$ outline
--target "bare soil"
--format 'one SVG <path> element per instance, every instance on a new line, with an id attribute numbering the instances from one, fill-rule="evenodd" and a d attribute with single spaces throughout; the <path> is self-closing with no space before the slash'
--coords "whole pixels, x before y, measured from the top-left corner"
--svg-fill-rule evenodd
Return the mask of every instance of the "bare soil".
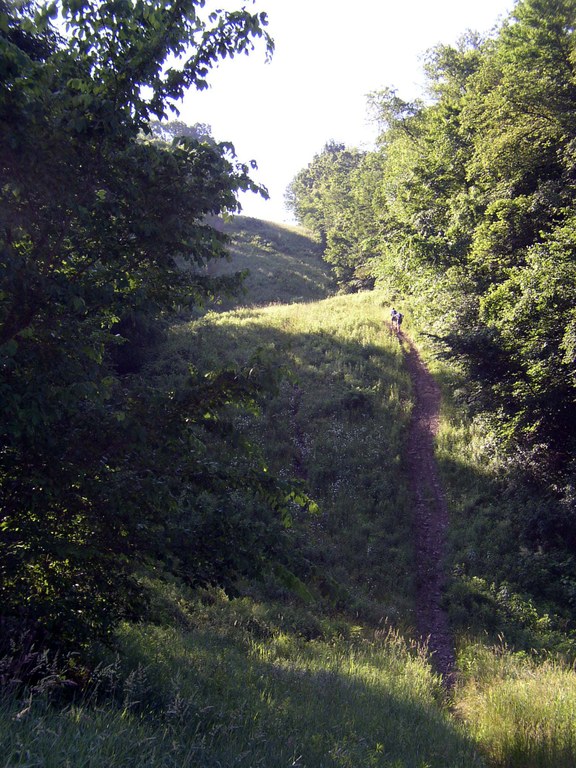
<path id="1" fill-rule="evenodd" d="M 448 522 L 448 512 L 446 500 L 439 478 L 434 451 L 434 440 L 438 430 L 441 398 L 439 387 L 421 359 L 412 341 L 402 333 L 398 335 L 405 352 L 405 363 L 412 380 L 415 402 L 406 447 L 405 462 L 414 508 L 414 536 L 417 567 L 417 586 L 416 595 L 417 629 L 422 639 L 426 641 L 433 665 L 442 676 L 445 684 L 449 687 L 454 681 L 455 659 L 453 641 L 447 614 L 441 602 L 446 580 L 444 560 Z"/>

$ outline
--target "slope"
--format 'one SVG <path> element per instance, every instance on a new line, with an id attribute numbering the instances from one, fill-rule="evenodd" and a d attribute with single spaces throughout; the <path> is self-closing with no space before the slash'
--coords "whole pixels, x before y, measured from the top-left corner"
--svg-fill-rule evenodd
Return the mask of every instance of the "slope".
<path id="1" fill-rule="evenodd" d="M 156 567 L 143 570 L 142 581 L 151 591 L 150 614 L 146 623 L 124 625 L 118 637 L 120 656 L 104 658 L 82 698 L 67 706 L 53 706 L 54 669 L 47 659 L 39 665 L 37 686 L 0 702 L 0 745 L 6 767 L 78 765 L 152 768 L 189 767 L 344 768 L 360 766 L 395 768 L 567 767 L 573 765 L 576 751 L 574 672 L 551 665 L 540 667 L 501 648 L 495 651 L 460 638 L 458 685 L 447 694 L 417 634 L 428 632 L 417 606 L 425 570 L 415 567 L 422 545 L 413 534 L 419 513 L 406 482 L 420 468 L 402 460 L 407 431 L 425 415 L 425 434 L 413 432 L 413 441 L 432 443 L 439 392 L 432 391 L 433 408 L 419 408 L 425 395 L 414 398 L 404 347 L 387 326 L 388 298 L 377 291 L 348 295 L 330 295 L 329 281 L 312 239 L 296 231 L 295 250 L 281 256 L 285 228 L 237 220 L 231 271 L 250 262 L 258 264 L 241 304 L 214 307 L 201 317 L 178 324 L 148 375 L 176 377 L 191 366 L 207 373 L 223 363 L 245 363 L 260 354 L 286 373 L 258 412 L 237 412 L 236 424 L 261 452 L 272 474 L 302 482 L 319 506 L 309 513 L 295 506 L 288 530 L 293 554 L 290 563 L 272 564 L 262 579 L 246 578 L 225 591 L 215 586 L 191 591 Z M 229 509 L 214 509 L 215 517 L 229 517 Z M 286 286 L 297 285 L 298 302 Z M 431 564 L 437 568 L 442 553 L 437 551 Z M 408 366 L 418 361 L 409 353 Z"/>
<path id="2" fill-rule="evenodd" d="M 262 221 L 248 217 L 238 216 L 228 220 L 212 220 L 211 224 L 231 237 L 230 250 L 231 258 L 228 263 L 211 263 L 210 274 L 248 273 L 244 282 L 244 291 L 239 299 L 224 301 L 222 307 L 228 309 L 240 303 L 245 306 L 320 300 L 334 293 L 335 286 L 327 265 L 322 259 L 322 249 L 318 241 L 300 228 Z"/>
<path id="3" fill-rule="evenodd" d="M 372 349 L 373 360 L 380 354 L 384 364 L 378 373 L 384 390 L 396 381 L 400 386 L 407 407 L 411 387 L 414 392 L 414 411 L 408 427 L 404 415 L 396 412 L 391 402 L 384 401 L 384 408 L 391 418 L 384 431 L 395 438 L 389 440 L 391 453 L 373 458 L 380 474 L 386 475 L 390 487 L 406 484 L 405 498 L 389 493 L 386 500 L 394 499 L 392 506 L 404 521 L 412 521 L 413 529 L 414 618 L 419 635 L 428 642 L 435 667 L 448 679 L 454 668 L 453 642 L 448 625 L 448 617 L 442 605 L 447 510 L 438 475 L 434 453 L 434 438 L 438 427 L 440 392 L 408 337 L 400 334 L 400 356 L 389 357 L 390 350 Z M 244 218 L 237 218 L 221 226 L 232 237 L 230 269 L 250 269 L 242 305 L 264 304 L 281 299 L 285 302 L 320 299 L 330 286 L 317 244 L 306 239 L 302 231 Z M 331 406 L 332 396 L 313 380 L 302 382 L 302 372 L 297 373 L 300 383 L 294 389 L 284 419 L 292 434 L 284 434 L 283 444 L 292 442 L 297 450 L 290 463 L 296 475 L 312 483 L 313 493 L 323 498 L 323 509 L 328 509 L 322 482 L 314 482 L 322 454 L 338 453 L 331 450 L 330 432 L 316 426 L 313 430 L 317 446 L 313 468 L 307 456 L 310 425 L 319 421 L 315 414 L 306 414 L 307 426 L 302 423 L 301 412 L 307 409 L 313 391 L 323 400 L 325 410 L 333 407 L 340 422 L 337 429 L 351 435 L 363 419 L 363 389 L 370 380 L 370 373 L 363 367 L 355 383 L 355 390 L 345 393 L 340 404 Z M 371 473 L 366 455 L 360 448 L 369 444 L 378 430 L 370 405 L 369 434 L 363 434 L 358 449 L 352 448 L 365 466 L 355 468 L 355 476 L 362 479 L 358 487 L 347 487 L 344 491 L 358 500 L 370 495 L 372 483 L 365 477 Z M 357 319 L 359 308 L 358 297 L 347 296 L 335 323 L 325 320 L 333 310 L 333 303 L 323 304 L 317 308 L 324 317 L 324 334 L 339 326 L 344 338 L 354 338 L 354 331 L 347 327 L 346 315 Z M 380 329 L 385 337 L 384 298 L 374 293 L 375 303 L 364 300 L 378 339 Z M 387 580 L 400 586 L 394 602 L 402 603 L 413 587 L 395 573 Z M 405 453 L 405 472 L 401 473 L 389 462 L 390 454 L 398 456 Z M 364 578 L 377 581 L 378 566 L 367 557 L 368 570 Z M 321 367 L 333 376 L 339 367 L 333 360 Z M 346 424 L 351 402 L 355 411 L 355 424 Z M 407 430 L 407 451 L 399 450 L 403 430 Z M 383 514 L 380 522 L 384 530 L 395 523 Z M 399 368 L 403 359 L 410 378 L 408 382 Z M 308 307 L 308 325 L 316 330 L 311 311 Z M 393 572 L 395 559 L 385 556 Z M 276 322 L 267 316 L 268 329 Z M 311 364 L 321 374 L 317 360 Z M 404 535 L 410 540 L 411 533 L 404 528 Z M 305 347 L 302 341 L 297 341 L 299 348 Z"/>

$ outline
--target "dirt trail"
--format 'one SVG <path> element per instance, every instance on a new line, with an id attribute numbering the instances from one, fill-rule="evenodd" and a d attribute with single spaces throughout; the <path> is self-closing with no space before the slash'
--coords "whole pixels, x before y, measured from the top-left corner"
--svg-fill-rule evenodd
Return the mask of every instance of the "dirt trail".
<path id="1" fill-rule="evenodd" d="M 415 401 L 406 449 L 405 459 L 414 506 L 415 543 L 417 564 L 417 615 L 418 631 L 427 642 L 434 666 L 442 676 L 446 685 L 450 687 L 454 678 L 454 648 L 447 615 L 442 606 L 442 593 L 445 582 L 444 561 L 445 543 L 448 520 L 447 504 L 438 475 L 434 452 L 434 439 L 438 429 L 441 397 L 439 387 L 420 358 L 411 340 L 402 334 L 399 339 L 406 353 L 405 361 L 412 380 Z"/>

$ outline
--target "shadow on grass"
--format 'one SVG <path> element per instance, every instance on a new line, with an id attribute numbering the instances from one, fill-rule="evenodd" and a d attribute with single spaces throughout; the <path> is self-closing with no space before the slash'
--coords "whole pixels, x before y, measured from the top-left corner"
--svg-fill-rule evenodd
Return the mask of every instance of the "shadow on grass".
<path id="1" fill-rule="evenodd" d="M 181 739 L 202 739 L 207 761 L 201 760 L 198 765 L 223 765 L 276 767 L 294 765 L 327 768 L 342 766 L 401 766 L 405 768 L 479 768 L 484 765 L 472 743 L 438 705 L 433 696 L 433 683 L 422 663 L 404 656 L 394 657 L 394 649 L 387 660 L 386 650 L 334 650 L 320 644 L 306 645 L 284 635 L 275 647 L 247 638 L 243 648 L 228 639 L 197 631 L 180 644 L 162 637 L 162 632 L 152 629 L 133 639 L 132 654 L 147 656 L 151 647 L 162 646 L 162 660 L 167 670 L 178 670 L 181 697 L 194 702 L 194 709 L 183 717 Z"/>
<path id="2" fill-rule="evenodd" d="M 244 365 L 256 349 L 264 348 L 277 366 L 285 365 L 296 375 L 295 383 L 287 384 L 281 396 L 268 396 L 263 421 L 268 453 L 281 471 L 294 471 L 309 481 L 312 493 L 330 510 L 321 525 L 330 532 L 347 528 L 348 538 L 323 556 L 336 568 L 340 545 L 357 565 L 357 578 L 369 581 L 369 569 L 388 585 L 401 573 L 400 584 L 412 591 L 411 561 L 404 548 L 411 513 L 397 468 L 407 421 L 407 403 L 411 386 L 402 365 L 403 342 L 390 333 L 385 323 L 363 318 L 369 329 L 365 343 L 337 336 L 333 318 L 310 334 L 296 331 L 288 314 L 274 326 L 263 322 L 260 309 L 243 309 L 233 313 L 233 320 L 200 324 L 180 335 L 178 353 L 184 365 L 192 362 L 211 368 L 230 360 Z M 550 497 L 508 476 L 499 477 L 479 459 L 464 454 L 468 447 L 449 435 L 440 435 L 439 466 L 450 510 L 449 570 L 451 577 L 445 600 L 454 629 L 496 642 L 500 636 L 517 649 L 572 647 L 573 618 L 570 613 L 574 589 L 572 573 L 574 559 L 561 534 L 570 521 L 566 511 Z M 444 407 L 449 418 L 458 416 L 457 401 L 462 383 L 457 374 L 440 369 L 434 374 L 444 390 L 452 394 Z M 365 522 L 364 509 L 372 521 L 380 514 L 380 532 L 372 522 L 359 534 Z M 304 312 L 305 308 L 292 307 L 294 314 Z M 298 398 L 294 399 L 293 385 L 299 388 Z M 378 592 L 377 585 L 370 585 L 372 595 Z M 358 565 L 363 557 L 366 567 Z"/>
<path id="3" fill-rule="evenodd" d="M 319 327 L 312 332 L 301 332 L 293 321 L 305 310 L 300 307 L 241 310 L 224 316 L 219 314 L 178 330 L 172 347 L 155 366 L 160 375 L 174 375 L 177 360 L 183 376 L 191 363 L 202 371 L 233 363 L 246 367 L 258 349 L 272 368 L 285 367 L 290 373 L 276 390 L 265 393 L 260 416 L 242 421 L 242 427 L 263 452 L 269 467 L 276 476 L 301 480 L 320 507 L 320 514 L 300 520 L 291 533 L 296 551 L 308 565 L 307 579 L 312 578 L 324 599 L 340 610 L 352 591 L 355 597 L 348 609 L 358 611 L 363 619 L 376 624 L 384 616 L 412 624 L 413 562 L 410 531 L 411 513 L 399 472 L 404 430 L 408 417 L 409 380 L 402 368 L 402 357 L 386 333 L 371 317 L 360 317 L 353 331 L 358 338 L 345 338 L 331 302 L 315 309 Z"/>
<path id="4" fill-rule="evenodd" d="M 432 360 L 433 376 L 443 392 L 442 410 L 444 422 L 437 439 L 437 459 L 450 513 L 448 571 L 451 575 L 445 601 L 455 631 L 498 645 L 503 641 L 512 649 L 561 651 L 571 659 L 576 658 L 576 628 L 572 613 L 575 559 L 570 547 L 573 523 L 565 508 L 547 491 L 525 477 L 518 465 L 506 467 L 499 461 L 490 462 L 490 455 L 485 446 L 487 424 L 468 420 L 470 390 L 464 374 L 438 360 Z"/>
<path id="5" fill-rule="evenodd" d="M 554 535 L 554 527 L 564 525 L 562 507 L 547 495 L 518 481 L 511 482 L 497 478 L 487 470 L 444 457 L 440 462 L 441 474 L 448 493 L 450 513 L 449 566 L 452 573 L 446 604 L 456 630 L 499 645 L 503 641 L 514 650 L 560 651 L 572 659 L 576 657 L 576 629 L 571 608 L 573 555 L 560 536 Z"/>
<path id="6" fill-rule="evenodd" d="M 224 766 L 240 768 L 298 766 L 312 768 L 355 768 L 374 765 L 386 768 L 480 768 L 484 765 L 472 743 L 433 700 L 433 685 L 424 666 L 406 656 L 387 659 L 382 647 L 368 659 L 365 651 L 308 644 L 304 647 L 293 637 L 276 638 L 276 648 L 244 634 L 244 643 L 237 641 L 238 632 L 229 627 L 226 633 L 196 630 L 185 634 L 152 626 L 138 626 L 124 632 L 124 654 L 135 666 L 119 706 L 80 703 L 69 709 L 52 711 L 39 701 L 28 702 L 29 714 L 20 715 L 18 705 L 0 710 L 1 736 L 5 765 L 15 768 L 28 766 L 85 765 L 100 768 L 140 765 L 144 768 L 220 768 Z"/>

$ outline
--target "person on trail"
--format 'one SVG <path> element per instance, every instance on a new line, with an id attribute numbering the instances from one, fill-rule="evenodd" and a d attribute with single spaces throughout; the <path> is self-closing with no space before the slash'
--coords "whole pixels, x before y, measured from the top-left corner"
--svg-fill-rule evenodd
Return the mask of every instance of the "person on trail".
<path id="1" fill-rule="evenodd" d="M 400 332 L 400 328 L 402 323 L 403 318 L 403 314 L 392 307 L 391 314 L 391 321 L 392 327 L 396 329 L 397 332 Z"/>

